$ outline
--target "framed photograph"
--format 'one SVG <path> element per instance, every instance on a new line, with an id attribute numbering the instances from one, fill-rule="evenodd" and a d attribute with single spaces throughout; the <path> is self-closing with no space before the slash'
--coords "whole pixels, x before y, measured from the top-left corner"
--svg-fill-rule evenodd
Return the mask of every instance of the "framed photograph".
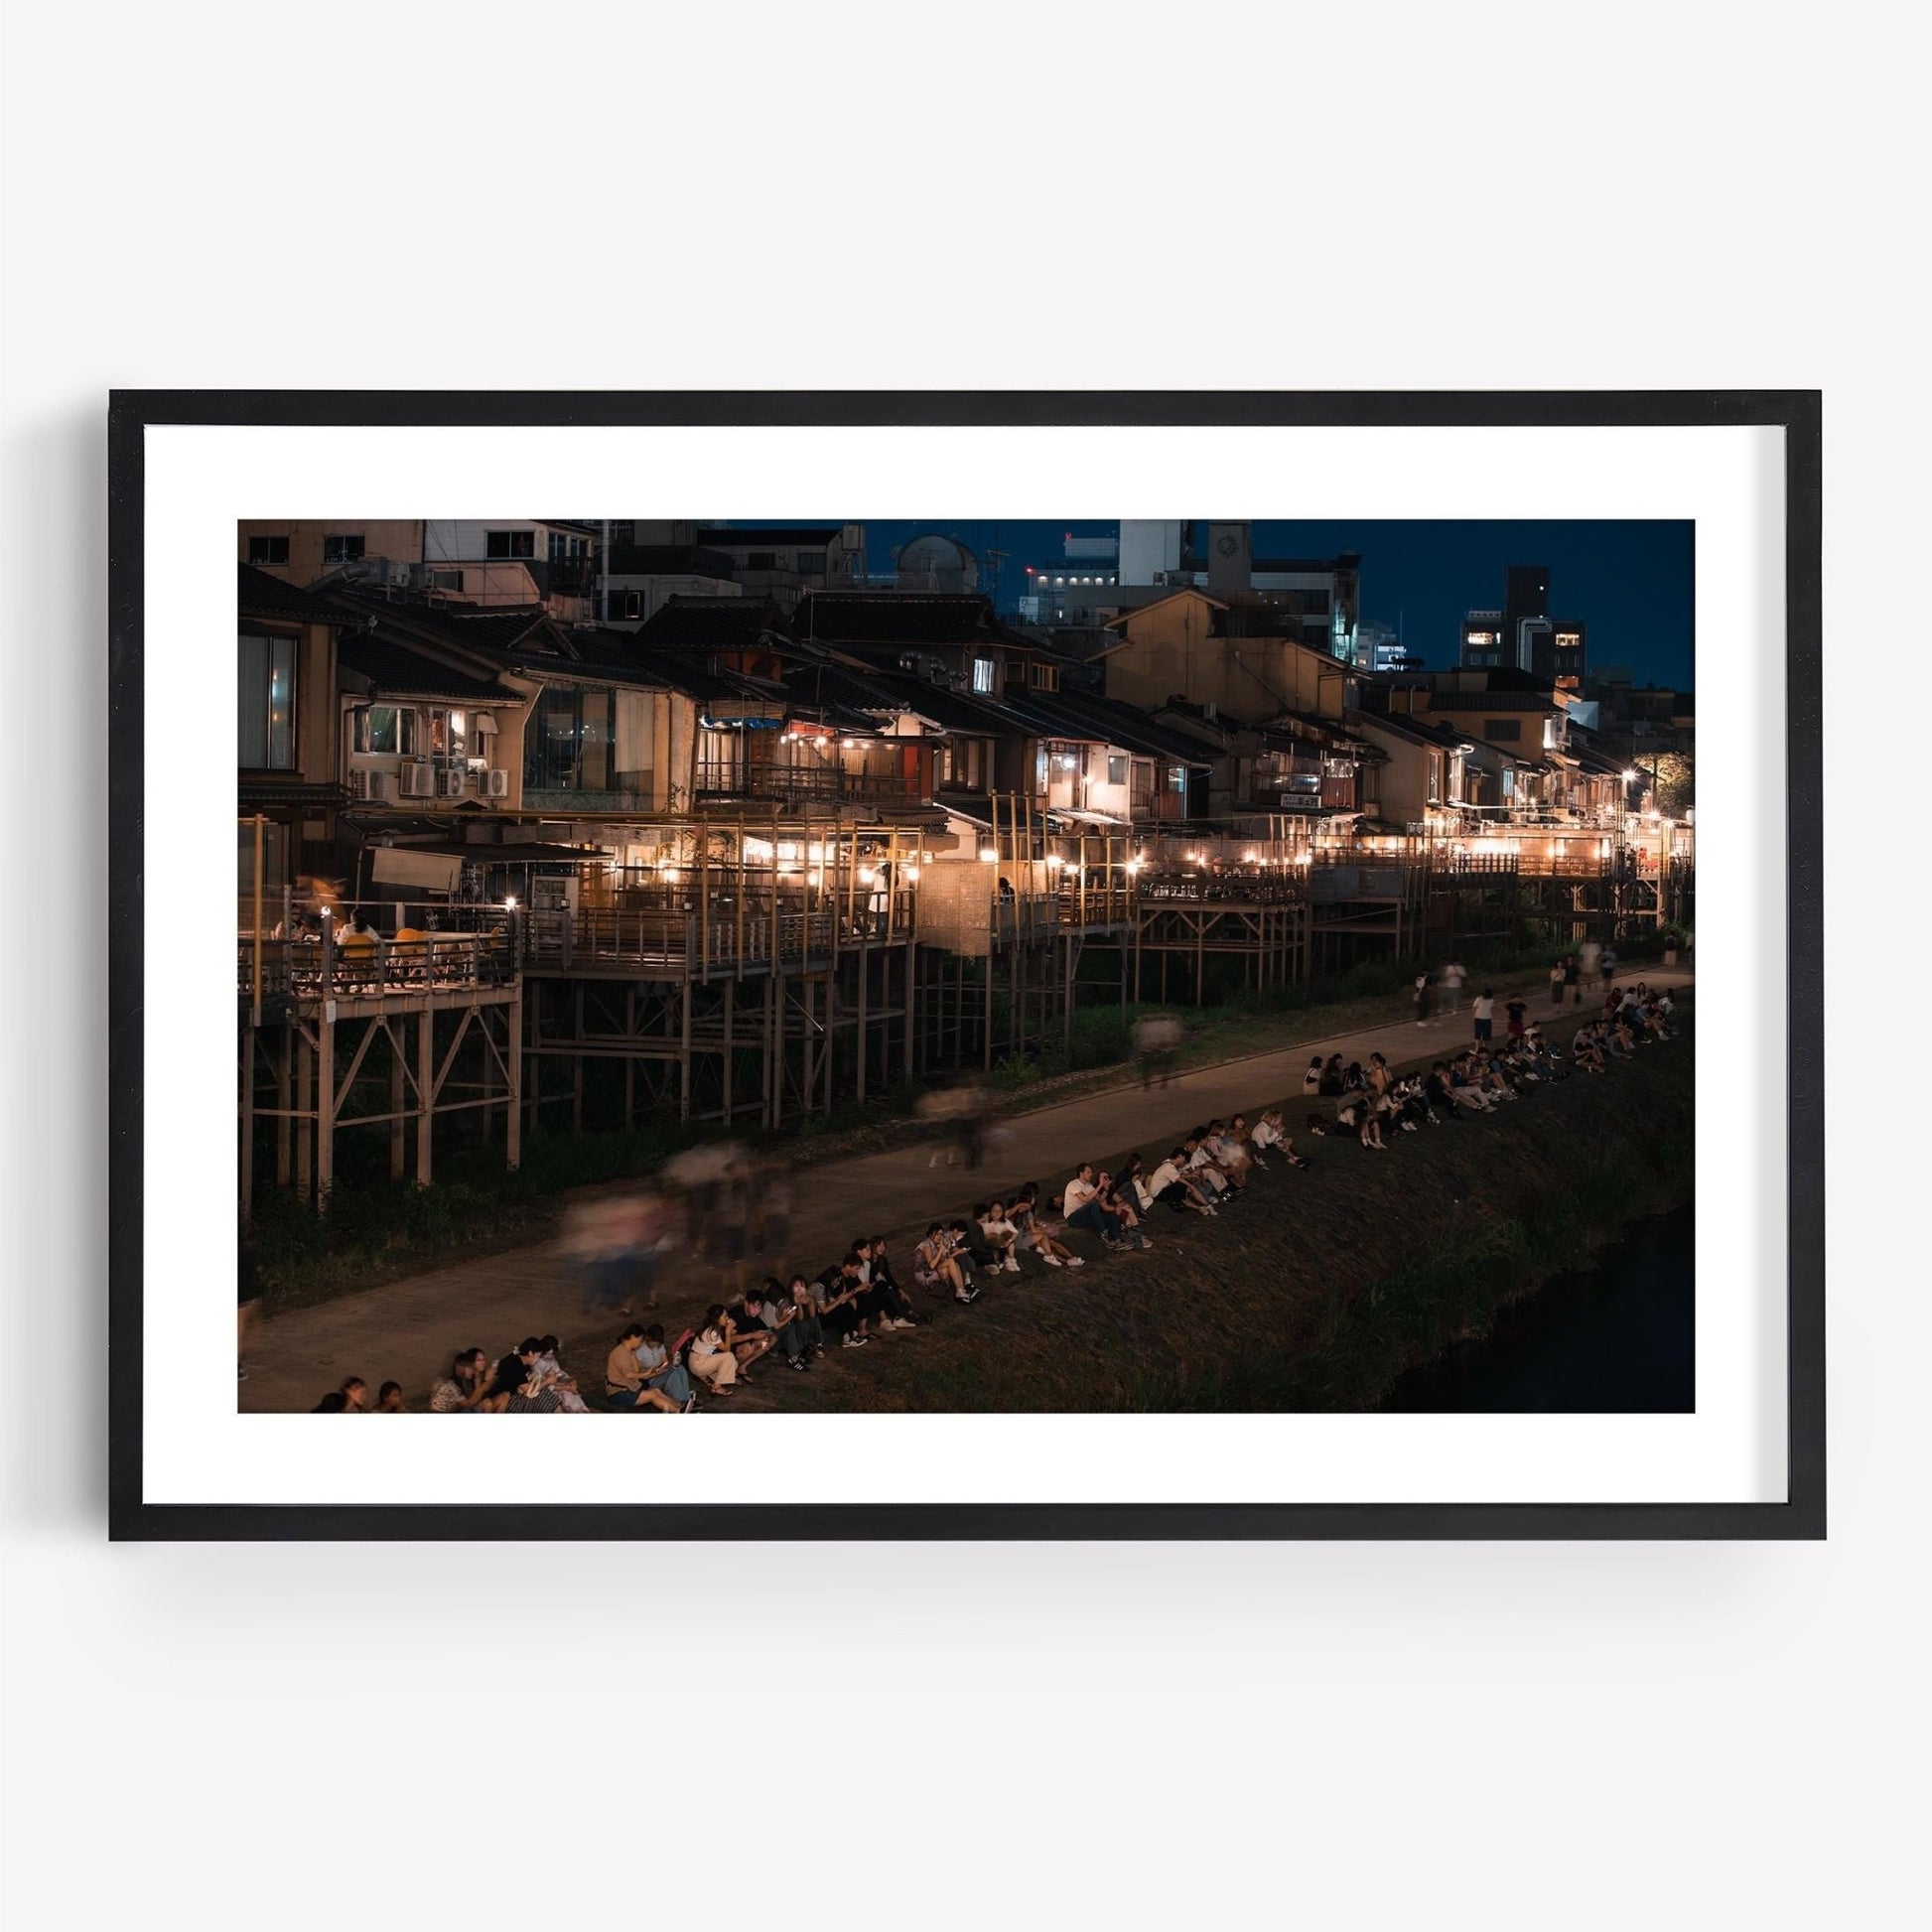
<path id="1" fill-rule="evenodd" d="M 1817 393 L 555 393 L 126 392 L 110 412 L 111 1530 L 116 1538 L 1817 1538 L 1825 1534 L 1820 399 Z M 201 869 L 234 837 L 233 925 Z"/>

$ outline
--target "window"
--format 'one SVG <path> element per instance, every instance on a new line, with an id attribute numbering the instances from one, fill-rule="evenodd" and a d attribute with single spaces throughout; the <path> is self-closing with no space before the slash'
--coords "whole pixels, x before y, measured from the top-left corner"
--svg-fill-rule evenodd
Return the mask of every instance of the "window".
<path id="1" fill-rule="evenodd" d="M 1481 736 L 1493 742 L 1519 742 L 1522 736 L 1521 719 L 1512 718 L 1508 719 L 1487 719 Z"/>
<path id="2" fill-rule="evenodd" d="M 1128 784 L 1129 760 L 1125 755 L 1109 755 L 1107 760 L 1107 783 L 1114 786 L 1122 786 Z"/>
<path id="3" fill-rule="evenodd" d="M 823 576 L 825 571 L 825 556 L 823 552 L 800 551 L 797 555 L 796 566 L 797 574 L 801 577 L 819 578 Z"/>
<path id="4" fill-rule="evenodd" d="M 552 562 L 583 559 L 589 555 L 589 538 L 580 536 L 571 536 L 562 532 L 552 531 L 547 534 L 547 558 Z"/>
<path id="5" fill-rule="evenodd" d="M 621 617 L 626 620 L 640 620 L 643 615 L 643 594 L 638 591 L 627 591 L 622 594 L 622 604 Z"/>
<path id="6" fill-rule="evenodd" d="M 414 756 L 416 748 L 416 714 L 414 710 L 382 705 L 357 707 L 353 713 L 352 748 L 358 754 Z"/>
<path id="7" fill-rule="evenodd" d="M 286 566 L 289 560 L 289 538 L 285 536 L 250 536 L 248 560 L 251 565 L 259 567 Z"/>
<path id="8" fill-rule="evenodd" d="M 1173 765 L 1169 767 L 1168 778 L 1169 789 L 1176 793 L 1185 794 L 1187 771 L 1185 765 Z"/>
<path id="9" fill-rule="evenodd" d="M 1487 630 L 1474 629 L 1465 632 L 1465 643 L 1472 647 L 1491 646 L 1497 642 L 1497 633 Z"/>
<path id="10" fill-rule="evenodd" d="M 243 768 L 288 770 L 296 768 L 294 718 L 296 667 L 296 639 L 244 631 L 239 634 L 238 727 L 238 765 Z"/>
<path id="11" fill-rule="evenodd" d="M 535 554 L 535 533 L 528 530 L 493 530 L 486 532 L 486 556 L 491 559 L 533 559 Z"/>
<path id="12" fill-rule="evenodd" d="M 437 569 L 429 573 L 429 585 L 431 589 L 463 594 L 466 587 L 465 573 L 461 570 Z"/>
<path id="13" fill-rule="evenodd" d="M 746 568 L 753 570 L 772 570 L 776 568 L 776 555 L 772 552 L 749 552 L 746 559 Z"/>
<path id="14" fill-rule="evenodd" d="M 616 732 L 616 694 L 610 690 L 584 690 L 552 687 L 545 690 L 526 729 L 525 785 L 538 790 L 604 791 L 611 788 Z"/>
<path id="15" fill-rule="evenodd" d="M 1028 680 L 1031 688 L 1048 692 L 1057 691 L 1058 666 L 1036 662 L 1029 665 Z"/>
<path id="16" fill-rule="evenodd" d="M 362 534 L 328 534 L 323 538 L 323 560 L 325 564 L 338 565 L 361 560 L 365 552 L 365 540 Z"/>
<path id="17" fill-rule="evenodd" d="M 975 693 L 991 695 L 996 691 L 996 660 L 986 657 L 975 657 L 972 661 L 971 687 Z"/>

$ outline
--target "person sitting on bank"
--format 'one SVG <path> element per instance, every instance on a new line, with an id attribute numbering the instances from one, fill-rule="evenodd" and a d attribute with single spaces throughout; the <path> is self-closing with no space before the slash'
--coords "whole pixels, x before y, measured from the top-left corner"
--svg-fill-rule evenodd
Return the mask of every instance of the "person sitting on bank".
<path id="1" fill-rule="evenodd" d="M 862 1300 L 862 1309 L 876 1325 L 902 1329 L 919 1325 L 912 1312 L 910 1300 L 896 1279 L 891 1265 L 886 1237 L 875 1235 L 856 1240 L 853 1245 L 861 1258 L 861 1274 L 867 1285 L 867 1297 Z"/>
<path id="2" fill-rule="evenodd" d="M 428 1405 L 432 1414 L 447 1414 L 471 1412 L 480 1409 L 490 1394 L 489 1360 L 482 1348 L 472 1347 L 459 1352 L 454 1358 L 448 1375 L 436 1383 L 431 1392 Z"/>
<path id="3" fill-rule="evenodd" d="M 641 1324 L 633 1323 L 626 1327 L 607 1358 L 605 1392 L 608 1405 L 617 1410 L 652 1409 L 664 1413 L 683 1413 L 696 1405 L 685 1369 L 666 1364 L 661 1327 L 655 1329 L 654 1360 L 645 1355 L 647 1332 Z M 673 1395 L 670 1385 L 673 1376 L 682 1386 L 683 1396 Z"/>
<path id="4" fill-rule="evenodd" d="M 1197 1212 L 1211 1217 L 1217 1215 L 1218 1209 L 1187 1173 L 1188 1155 L 1184 1147 L 1177 1147 L 1149 1174 L 1146 1184 L 1150 1205 L 1161 1202 L 1175 1212 Z"/>
<path id="5" fill-rule="evenodd" d="M 734 1395 L 738 1374 L 737 1360 L 728 1342 L 727 1311 L 724 1305 L 713 1305 L 707 1311 L 704 1323 L 689 1345 L 686 1361 L 690 1374 L 705 1385 L 713 1396 L 722 1398 Z"/>
<path id="6" fill-rule="evenodd" d="M 1307 1170 L 1311 1163 L 1295 1154 L 1291 1137 L 1286 1133 L 1284 1117 L 1280 1109 L 1269 1109 L 1258 1121 L 1250 1138 L 1256 1164 L 1261 1165 L 1264 1157 L 1277 1153 L 1292 1169 Z"/>
<path id="7" fill-rule="evenodd" d="M 1344 1092 L 1345 1074 L 1340 1054 L 1336 1052 L 1329 1055 L 1322 1068 L 1318 1089 L 1319 1097 L 1328 1098 L 1337 1098 Z"/>
<path id="8" fill-rule="evenodd" d="M 1007 1212 L 1004 1202 L 996 1201 L 976 1203 L 972 1211 L 980 1229 L 982 1240 L 993 1255 L 995 1268 L 1002 1268 L 1007 1272 L 1021 1272 L 1018 1259 L 1019 1229 Z"/>
<path id="9" fill-rule="evenodd" d="M 774 1277 L 766 1280 L 765 1318 L 775 1335 L 789 1369 L 800 1372 L 809 1371 L 813 1357 L 824 1349 L 824 1330 L 817 1311 L 817 1303 L 809 1280 L 801 1273 L 793 1275 L 788 1286 L 781 1287 Z"/>
<path id="10" fill-rule="evenodd" d="M 749 1385 L 753 1379 L 746 1371 L 775 1345 L 775 1338 L 764 1320 L 763 1289 L 753 1287 L 746 1290 L 739 1301 L 727 1306 L 725 1318 L 729 1329 L 727 1341 L 739 1365 L 738 1382 Z"/>
<path id="11" fill-rule="evenodd" d="M 1103 1170 L 1096 1174 L 1096 1203 L 1116 1221 L 1118 1232 L 1107 1244 L 1118 1252 L 1133 1253 L 1148 1250 L 1153 1244 L 1142 1229 L 1138 1197 L 1131 1183 L 1122 1183 L 1110 1173 Z"/>
<path id="12" fill-rule="evenodd" d="M 840 1262 L 831 1265 L 818 1277 L 820 1316 L 827 1333 L 837 1333 L 840 1347 L 849 1348 L 869 1344 L 866 1315 L 859 1305 L 867 1287 L 860 1273 L 860 1257 L 850 1249 Z"/>
<path id="13" fill-rule="evenodd" d="M 1323 1059 L 1317 1054 L 1311 1058 L 1303 1080 L 1303 1090 L 1306 1097 L 1316 1097 L 1320 1095 L 1323 1072 Z"/>
<path id="14" fill-rule="evenodd" d="M 925 1235 L 914 1249 L 913 1280 L 919 1286 L 930 1290 L 949 1289 L 954 1299 L 962 1303 L 970 1303 L 976 1296 L 976 1292 L 954 1252 L 948 1235 L 942 1224 L 936 1221 L 929 1225 Z"/>
<path id="15" fill-rule="evenodd" d="M 1038 1206 L 1038 1183 L 1029 1180 L 1018 1189 L 1009 1213 L 1020 1233 L 1020 1248 L 1034 1252 L 1048 1266 L 1062 1267 L 1075 1258 L 1071 1249 L 1059 1238 L 1062 1230 L 1061 1224 L 1043 1213 Z"/>
<path id="16" fill-rule="evenodd" d="M 554 1334 L 541 1337 L 537 1369 L 545 1385 L 555 1390 L 565 1413 L 590 1414 L 588 1405 L 583 1398 L 576 1380 L 560 1363 L 560 1341 Z"/>
<path id="17" fill-rule="evenodd" d="M 1190 1178 L 1218 1206 L 1239 1196 L 1243 1184 L 1210 1151 L 1206 1141 L 1206 1129 L 1198 1128 L 1188 1135 L 1183 1145 Z"/>

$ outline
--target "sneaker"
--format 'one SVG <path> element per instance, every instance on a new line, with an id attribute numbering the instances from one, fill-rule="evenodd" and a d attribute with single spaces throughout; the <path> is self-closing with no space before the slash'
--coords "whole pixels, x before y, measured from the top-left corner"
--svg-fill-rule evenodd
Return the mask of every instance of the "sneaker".
<path id="1" fill-rule="evenodd" d="M 807 1370 L 807 1365 L 802 1356 L 789 1358 L 786 1367 L 795 1372 L 801 1372 Z"/>
<path id="2" fill-rule="evenodd" d="M 1016 1256 L 1009 1254 L 1004 1257 L 1004 1267 L 1006 1272 L 1016 1273 L 1021 1272 L 1019 1263 Z"/>
<path id="3" fill-rule="evenodd" d="M 1078 1255 L 1068 1256 L 1065 1266 L 1077 1268 L 1084 1266 L 1084 1258 Z"/>
<path id="4" fill-rule="evenodd" d="M 1045 1265 L 1059 1269 L 1063 1264 L 1059 1257 L 1049 1252 L 1042 1256 Z"/>
<path id="5" fill-rule="evenodd" d="M 679 1413 L 688 1415 L 697 1412 L 698 1405 L 695 1393 L 686 1398 Z"/>

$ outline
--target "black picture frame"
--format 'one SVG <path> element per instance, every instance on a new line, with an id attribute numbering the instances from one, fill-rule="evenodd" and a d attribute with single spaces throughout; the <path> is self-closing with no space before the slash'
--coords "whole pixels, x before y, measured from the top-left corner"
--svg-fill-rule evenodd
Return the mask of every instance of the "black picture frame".
<path id="1" fill-rule="evenodd" d="M 390 427 L 753 426 L 1772 427 L 1783 431 L 1785 483 L 1788 1063 L 1787 1124 L 1788 1494 L 1784 1502 L 1600 1504 L 510 1505 L 288 1506 L 154 1504 L 143 1499 L 143 911 L 139 879 L 116 867 L 109 931 L 109 1534 L 115 1540 L 1110 1539 L 1821 1539 L 1826 1533 L 1826 1360 L 1823 994 L 1822 645 L 1822 394 L 1816 390 L 1450 392 L 174 391 L 115 391 L 109 409 L 109 834 L 138 852 L 144 819 L 144 437 L 151 427 L 175 424 Z"/>

